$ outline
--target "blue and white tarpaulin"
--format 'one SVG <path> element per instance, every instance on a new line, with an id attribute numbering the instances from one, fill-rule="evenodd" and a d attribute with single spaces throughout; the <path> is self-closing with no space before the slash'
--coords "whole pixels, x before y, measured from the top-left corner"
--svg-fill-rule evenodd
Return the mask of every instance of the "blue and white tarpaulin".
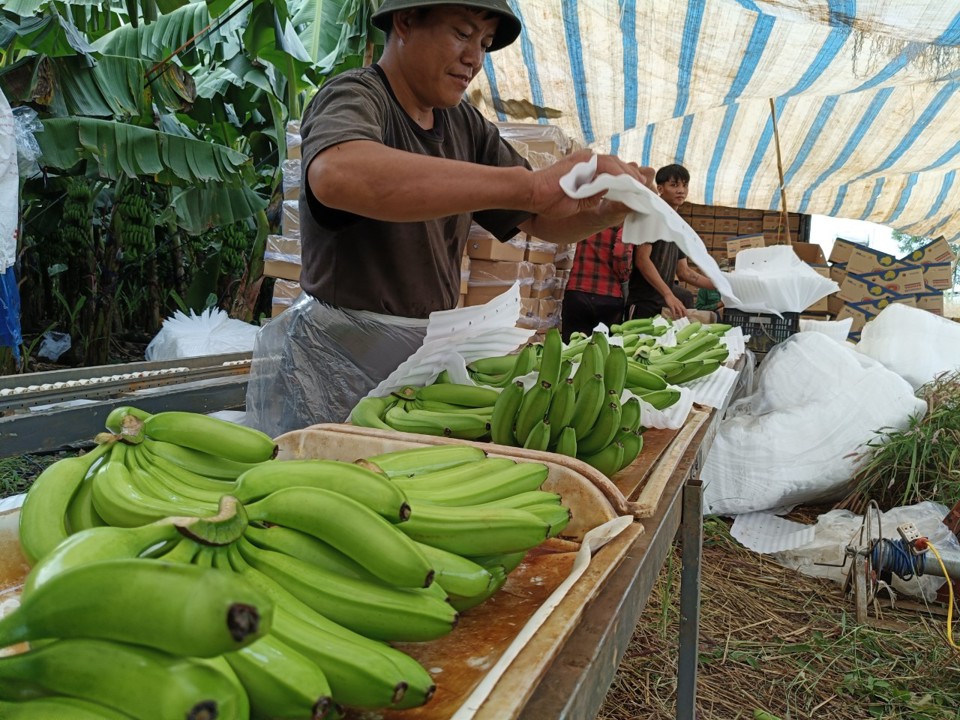
<path id="1" fill-rule="evenodd" d="M 774 99 L 789 211 L 870 220 L 913 234 L 960 239 L 960 179 L 960 2 L 953 0 L 509 0 L 525 26 L 519 42 L 490 55 L 470 97 L 489 118 L 555 124 L 590 148 L 656 167 L 679 161 L 691 171 L 691 202 L 759 209 L 780 209 L 779 177 L 770 100 Z"/>

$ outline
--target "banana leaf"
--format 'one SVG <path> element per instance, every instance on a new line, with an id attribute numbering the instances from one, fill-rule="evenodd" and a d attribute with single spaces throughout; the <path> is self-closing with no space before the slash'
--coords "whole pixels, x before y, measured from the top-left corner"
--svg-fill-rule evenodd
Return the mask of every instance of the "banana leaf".
<path id="1" fill-rule="evenodd" d="M 166 185 L 213 182 L 237 187 L 252 180 L 252 168 L 247 156 L 230 148 L 194 139 L 163 133 L 149 128 L 89 118 L 51 118 L 43 121 L 44 132 L 36 134 L 41 149 L 43 165 L 64 169 L 72 168 L 83 159 L 96 162 L 100 176 L 116 180 L 122 177 L 150 176 L 156 182 Z"/>
<path id="2" fill-rule="evenodd" d="M 202 32 L 211 22 L 205 3 L 191 3 L 161 16 L 154 22 L 134 28 L 130 25 L 125 25 L 99 38 L 94 44 L 94 49 L 105 54 L 152 60 L 156 62 L 166 58 L 192 38 Z M 219 39 L 218 33 L 203 34 L 196 42 L 196 48 L 211 53 Z M 189 65 L 195 64 L 184 58 L 184 64 Z"/>
<path id="3" fill-rule="evenodd" d="M 24 17 L 20 23 L 16 23 L 4 17 L 0 17 L 0 35 L 5 39 L 1 46 L 4 51 L 23 49 L 37 54 L 55 57 L 73 56 L 78 54 L 89 57 L 94 48 L 80 31 L 67 17 L 59 15 L 47 15 L 40 17 Z"/>
<path id="4" fill-rule="evenodd" d="M 172 203 L 177 215 L 177 224 L 190 234 L 199 234 L 213 227 L 228 225 L 255 215 L 266 207 L 267 202 L 247 186 L 227 187 L 209 183 L 186 188 L 179 192 L 174 192 Z"/>

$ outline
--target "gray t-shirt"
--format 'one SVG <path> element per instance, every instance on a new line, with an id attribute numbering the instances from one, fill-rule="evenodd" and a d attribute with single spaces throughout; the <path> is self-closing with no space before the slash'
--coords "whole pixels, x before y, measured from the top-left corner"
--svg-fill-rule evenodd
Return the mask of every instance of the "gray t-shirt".
<path id="1" fill-rule="evenodd" d="M 665 303 L 662 295 L 645 279 L 640 271 L 634 267 L 629 282 L 629 288 L 626 305 L 638 305 L 640 310 L 646 314 L 634 315 L 638 317 L 643 317 L 659 313 Z M 665 240 L 660 240 L 653 243 L 651 249 L 651 261 L 668 287 L 673 287 L 676 276 L 676 270 L 679 260 L 686 257 L 676 244 Z"/>
<path id="2" fill-rule="evenodd" d="M 529 166 L 523 158 L 501 138 L 495 126 L 464 100 L 455 108 L 434 111 L 434 128 L 428 131 L 419 127 L 405 112 L 396 99 L 381 68 L 373 66 L 344 73 L 326 82 L 308 105 L 301 123 L 302 180 L 300 198 L 302 258 L 301 287 L 310 295 L 333 306 L 422 319 L 434 311 L 455 308 L 459 295 L 461 259 L 472 219 L 503 241 L 510 238 L 531 214 L 519 211 L 491 210 L 439 218 L 424 222 L 385 222 L 326 207 L 310 192 L 306 177 L 307 168 L 318 153 L 334 145 L 351 140 L 369 140 L 394 148 L 419 154 L 496 166 Z"/>

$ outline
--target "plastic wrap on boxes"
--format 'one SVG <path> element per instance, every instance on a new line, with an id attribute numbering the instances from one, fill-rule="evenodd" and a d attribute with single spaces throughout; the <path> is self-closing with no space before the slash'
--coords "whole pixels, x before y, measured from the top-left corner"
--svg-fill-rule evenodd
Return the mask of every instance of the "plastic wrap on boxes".
<path id="1" fill-rule="evenodd" d="M 528 149 L 528 153 L 545 153 L 556 159 L 568 153 L 571 148 L 571 141 L 559 127 L 551 125 L 528 123 L 504 122 L 496 124 L 501 136 L 509 142 L 518 141 L 524 143 Z"/>
<path id="2" fill-rule="evenodd" d="M 912 387 L 900 376 L 852 349 L 816 332 L 799 333 L 774 347 L 764 360 L 755 392 L 729 406 L 700 474 L 704 483 L 704 505 L 706 513 L 728 515 L 790 507 L 797 504 L 832 500 L 844 495 L 858 466 L 857 452 L 879 437 L 880 429 L 906 429 L 912 416 L 922 416 L 927 404 L 915 397 Z"/>
<path id="3" fill-rule="evenodd" d="M 298 158 L 285 160 L 282 164 L 282 177 L 283 195 L 285 200 L 298 200 L 301 183 L 301 160 Z"/>
<path id="4" fill-rule="evenodd" d="M 264 275 L 268 277 L 283 278 L 290 280 L 299 280 L 301 259 L 299 238 L 292 238 L 276 235 L 269 235 L 266 240 L 264 256 Z"/>
<path id="5" fill-rule="evenodd" d="M 489 287 L 502 286 L 506 288 L 516 282 L 522 287 L 532 285 L 534 280 L 533 265 L 525 261 L 517 262 L 483 261 L 474 259 L 471 263 L 469 281 L 470 287 Z"/>
<path id="6" fill-rule="evenodd" d="M 287 123 L 285 134 L 287 152 L 288 159 L 300 159 L 300 148 L 302 141 L 300 130 L 300 120 L 292 120 Z"/>
<path id="7" fill-rule="evenodd" d="M 525 260 L 538 264 L 553 263 L 557 252 L 557 244 L 541 240 L 528 236 L 525 245 L 526 251 Z"/>
<path id="8" fill-rule="evenodd" d="M 300 220 L 299 205 L 298 201 L 290 200 L 283 200 L 282 207 L 281 225 L 284 236 L 293 239 L 300 239 Z"/>
<path id="9" fill-rule="evenodd" d="M 880 311 L 877 316 L 863 327 L 862 335 L 856 350 L 882 364 L 905 379 L 915 389 L 931 381 L 939 374 L 960 369 L 960 324 L 929 312 L 898 303 L 893 303 Z"/>
<path id="10" fill-rule="evenodd" d="M 569 270 L 572 266 L 576 252 L 577 244 L 570 244 L 566 245 L 557 245 L 553 263 L 557 269 Z"/>

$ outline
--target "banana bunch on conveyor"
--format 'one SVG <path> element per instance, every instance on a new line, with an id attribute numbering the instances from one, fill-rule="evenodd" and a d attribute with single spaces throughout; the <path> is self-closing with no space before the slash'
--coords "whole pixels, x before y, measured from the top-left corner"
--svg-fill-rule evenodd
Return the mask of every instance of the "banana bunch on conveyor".
<path id="1" fill-rule="evenodd" d="M 20 541 L 32 564 L 18 609 L 0 621 L 0 648 L 27 641 L 30 650 L 0 659 L 0 717 L 114 718 L 337 718 L 343 709 L 407 708 L 425 704 L 436 690 L 433 678 L 418 662 L 388 643 L 429 641 L 450 633 L 462 613 L 496 593 L 529 550 L 563 531 L 571 517 L 560 496 L 540 489 L 548 473 L 545 465 L 490 457 L 473 446 L 434 446 L 370 456 L 353 463 L 324 460 L 275 461 L 273 440 L 242 427 L 189 413 L 148 415 L 130 407 L 113 412 L 99 446 L 82 457 L 55 462 L 30 487 L 21 514 Z"/>

